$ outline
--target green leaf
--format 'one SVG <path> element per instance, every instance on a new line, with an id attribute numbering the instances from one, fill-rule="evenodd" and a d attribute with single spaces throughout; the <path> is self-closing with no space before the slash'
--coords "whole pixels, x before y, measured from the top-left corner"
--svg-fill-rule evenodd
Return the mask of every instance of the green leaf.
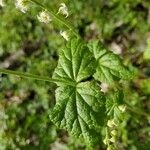
<path id="1" fill-rule="evenodd" d="M 89 50 L 87 46 L 79 39 L 72 39 L 61 52 L 60 52 L 58 65 L 54 72 L 53 77 L 55 79 L 60 79 L 64 81 L 65 82 L 72 81 L 77 83 L 93 75 L 95 71 L 96 65 L 96 61 L 92 54 Z M 59 85 L 61 85 L 61 83 L 56 83 Z"/>
<path id="2" fill-rule="evenodd" d="M 110 51 L 106 50 L 98 40 L 94 41 L 91 41 L 88 45 L 88 46 L 90 50 L 94 55 L 97 61 L 97 68 L 95 73 L 94 76 L 95 79 L 105 83 L 109 83 L 110 84 L 112 83 L 116 80 L 121 79 L 127 80 L 132 78 L 132 74 L 131 73 L 123 64 L 121 60 L 117 55 Z"/>
<path id="3" fill-rule="evenodd" d="M 76 137 L 84 138 L 87 143 L 91 144 L 95 144 L 100 141 L 100 126 L 104 125 L 105 111 L 105 98 L 97 85 L 94 81 L 88 81 L 84 82 L 83 80 L 93 75 L 95 71 L 96 61 L 92 54 L 83 42 L 78 39 L 72 39 L 62 51 L 60 57 L 57 68 L 55 70 L 53 77 L 53 79 L 58 79 L 65 82 L 73 81 L 73 85 L 68 85 L 61 83 L 57 83 L 58 87 L 56 91 L 56 104 L 50 114 L 50 118 L 54 123 L 57 127 L 65 129 L 70 133 Z"/>
<path id="4" fill-rule="evenodd" d="M 76 137 L 83 137 L 88 143 L 93 144 L 97 143 L 100 139 L 100 130 L 98 126 L 103 125 L 105 116 L 104 111 L 105 113 L 105 109 L 104 105 L 105 99 L 104 97 L 97 86 L 97 85 L 92 82 L 83 82 L 85 83 L 80 83 L 75 87 L 67 86 L 59 87 L 56 91 L 56 99 L 57 101 L 55 106 L 50 116 L 51 119 L 59 128 L 63 128 L 70 132 L 70 133 Z"/>

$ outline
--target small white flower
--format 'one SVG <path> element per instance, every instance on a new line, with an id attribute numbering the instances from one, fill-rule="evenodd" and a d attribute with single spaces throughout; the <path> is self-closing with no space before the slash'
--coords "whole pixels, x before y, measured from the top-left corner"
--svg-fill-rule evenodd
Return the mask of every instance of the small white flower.
<path id="1" fill-rule="evenodd" d="M 60 31 L 60 35 L 66 40 L 68 41 L 69 40 L 69 36 L 67 31 Z"/>
<path id="2" fill-rule="evenodd" d="M 59 8 L 58 13 L 62 13 L 60 14 L 67 16 L 65 17 L 66 19 L 69 15 L 68 9 L 66 5 L 64 4 L 66 3 L 61 3 Z"/>
<path id="3" fill-rule="evenodd" d="M 4 2 L 2 1 L 4 0 L 0 0 L 0 6 L 3 7 L 5 6 Z"/>
<path id="4" fill-rule="evenodd" d="M 111 47 L 110 46 L 111 51 L 115 52 L 114 53 L 119 55 L 122 54 L 123 50 L 122 46 L 116 43 L 117 42 L 112 42 Z"/>
<path id="5" fill-rule="evenodd" d="M 51 21 L 52 21 L 52 20 L 50 16 L 46 11 L 43 11 L 38 14 L 40 15 L 37 15 L 37 17 L 39 21 L 47 24 Z"/>
<path id="6" fill-rule="evenodd" d="M 126 109 L 126 105 L 119 105 L 118 107 L 121 112 L 125 112 Z"/>
<path id="7" fill-rule="evenodd" d="M 16 0 L 16 3 L 15 4 L 17 9 L 18 9 L 24 13 L 26 13 L 28 9 L 28 4 L 27 0 Z"/>
<path id="8" fill-rule="evenodd" d="M 99 86 L 101 87 L 101 91 L 104 93 L 107 93 L 109 89 L 109 85 L 107 83 L 103 83 Z"/>
<path id="9" fill-rule="evenodd" d="M 117 126 L 114 120 L 115 119 L 110 119 L 112 120 L 108 120 L 107 125 L 107 126 L 111 128 L 115 126 Z"/>

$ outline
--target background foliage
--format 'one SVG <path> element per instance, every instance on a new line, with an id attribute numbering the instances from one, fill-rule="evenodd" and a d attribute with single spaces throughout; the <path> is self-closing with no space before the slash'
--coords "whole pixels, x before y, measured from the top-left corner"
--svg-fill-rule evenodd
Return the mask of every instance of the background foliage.
<path id="1" fill-rule="evenodd" d="M 123 122 L 119 127 L 119 133 L 120 137 L 118 144 L 120 150 L 128 149 L 133 150 L 150 150 L 150 116 L 144 114 L 150 114 L 150 31 L 150 2 L 147 0 L 113 0 L 109 1 L 101 0 L 75 0 L 69 1 L 65 0 L 66 3 L 70 11 L 70 15 L 69 19 L 73 25 L 77 28 L 81 36 L 87 41 L 94 39 L 100 39 L 106 48 L 110 49 L 123 58 L 125 64 L 129 66 L 135 73 L 135 78 L 129 82 L 122 82 L 122 88 L 125 93 L 125 101 L 130 104 L 131 108 L 127 109 Z M 49 112 L 54 104 L 55 103 L 54 92 L 56 85 L 27 79 L 22 79 L 18 77 L 2 75 L 0 78 L 0 150 L 14 150 L 25 149 L 32 150 L 37 149 L 42 150 L 46 150 L 50 149 L 55 150 L 69 150 L 88 149 L 85 143 L 70 136 L 63 130 L 58 130 L 50 121 L 49 116 Z M 10 0 L 6 0 L 6 6 L 0 9 L 0 67 L 29 72 L 40 75 L 48 76 L 52 76 L 53 71 L 57 64 L 59 50 L 65 43 L 63 39 L 59 34 L 58 25 L 49 24 L 49 25 L 42 24 L 37 21 L 36 14 L 41 9 L 33 7 L 28 13 L 24 14 L 15 9 L 14 2 Z M 58 0 L 54 0 L 50 2 L 46 0 L 38 0 L 40 1 L 57 12 L 59 5 L 62 2 Z M 105 149 L 104 145 L 101 143 L 94 149 Z M 111 87 L 109 87 L 110 92 L 111 94 Z"/>

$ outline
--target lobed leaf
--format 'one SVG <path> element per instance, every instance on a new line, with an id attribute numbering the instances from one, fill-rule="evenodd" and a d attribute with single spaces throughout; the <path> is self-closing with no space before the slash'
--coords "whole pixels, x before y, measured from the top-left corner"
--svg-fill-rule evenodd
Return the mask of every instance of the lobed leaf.
<path id="1" fill-rule="evenodd" d="M 112 83 L 116 80 L 121 79 L 127 80 L 132 78 L 132 74 L 131 73 L 123 64 L 121 60 L 117 55 L 110 51 L 106 50 L 98 40 L 97 40 L 89 43 L 88 46 L 90 50 L 94 55 L 94 56 L 96 59 L 98 64 L 97 67 L 95 74 L 92 76 L 97 80 L 98 80 L 102 82 L 111 84 Z"/>
<path id="2" fill-rule="evenodd" d="M 100 141 L 100 126 L 103 125 L 105 116 L 105 98 L 97 85 L 94 81 L 89 81 L 83 82 L 84 79 L 86 79 L 94 74 L 96 66 L 96 61 L 92 54 L 83 42 L 78 39 L 72 39 L 62 51 L 60 54 L 58 65 L 54 72 L 53 79 L 57 79 L 63 81 L 66 83 L 71 81 L 74 85 L 68 85 L 58 82 L 57 85 L 59 86 L 56 91 L 56 104 L 50 114 L 50 119 L 60 128 L 66 129 L 70 133 L 76 137 L 81 137 L 85 139 L 89 144 L 94 144 Z"/>
<path id="3" fill-rule="evenodd" d="M 89 50 L 87 46 L 79 39 L 72 39 L 61 52 L 60 52 L 58 65 L 54 72 L 53 77 L 55 79 L 61 79 L 65 81 L 63 82 L 71 81 L 75 82 L 79 82 L 93 75 L 95 71 L 96 65 L 96 61 L 92 54 Z M 61 85 L 61 83 L 56 83 L 59 85 Z"/>
<path id="4" fill-rule="evenodd" d="M 59 87 L 56 91 L 56 99 L 57 101 L 55 106 L 50 116 L 51 120 L 60 128 L 63 128 L 70 132 L 73 135 L 77 137 L 83 137 L 88 143 L 92 144 L 97 143 L 100 139 L 100 128 L 99 130 L 100 125 L 103 125 L 105 116 L 105 107 L 104 105 L 105 99 L 104 97 L 95 83 L 91 82 L 83 82 L 85 83 L 80 83 L 75 87 L 67 86 Z"/>

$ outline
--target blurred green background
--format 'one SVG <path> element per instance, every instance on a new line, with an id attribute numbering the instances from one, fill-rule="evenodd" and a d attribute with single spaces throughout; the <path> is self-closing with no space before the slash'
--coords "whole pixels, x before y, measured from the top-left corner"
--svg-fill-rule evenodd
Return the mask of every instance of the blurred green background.
<path id="1" fill-rule="evenodd" d="M 123 58 L 125 64 L 129 66 L 136 74 L 134 79 L 130 82 L 123 82 L 122 84 L 125 95 L 125 100 L 136 110 L 144 111 L 145 113 L 150 114 L 150 0 L 73 0 L 69 1 L 65 0 L 66 5 L 68 6 L 70 15 L 68 19 L 86 41 L 93 39 L 100 39 L 106 48 L 110 49 Z M 33 80 L 20 78 L 15 76 L 0 75 L 0 150 L 83 150 L 87 149 L 87 145 L 82 141 L 75 139 L 63 130 L 58 130 L 51 122 L 49 118 L 49 111 L 55 103 L 54 90 L 57 85 L 45 82 L 41 82 Z M 0 67 L 24 72 L 28 72 L 39 75 L 51 77 L 54 70 L 57 64 L 58 57 L 58 53 L 65 44 L 64 39 L 59 35 L 60 29 L 64 30 L 64 28 L 57 24 L 52 23 L 47 25 L 38 22 L 36 16 L 40 9 L 32 5 L 31 6 L 29 11 L 25 14 L 19 11 L 15 7 L 15 2 L 11 0 L 5 0 L 6 7 L 0 7 Z M 126 110 L 125 118 L 118 131 L 120 136 L 118 143 L 119 150 L 150 150 L 150 116 L 143 115 L 137 112 Z M 37 0 L 57 12 L 59 5 L 62 1 L 58 0 L 48 1 L 50 0 Z M 94 149 L 99 150 L 104 150 L 107 148 L 101 143 Z"/>

